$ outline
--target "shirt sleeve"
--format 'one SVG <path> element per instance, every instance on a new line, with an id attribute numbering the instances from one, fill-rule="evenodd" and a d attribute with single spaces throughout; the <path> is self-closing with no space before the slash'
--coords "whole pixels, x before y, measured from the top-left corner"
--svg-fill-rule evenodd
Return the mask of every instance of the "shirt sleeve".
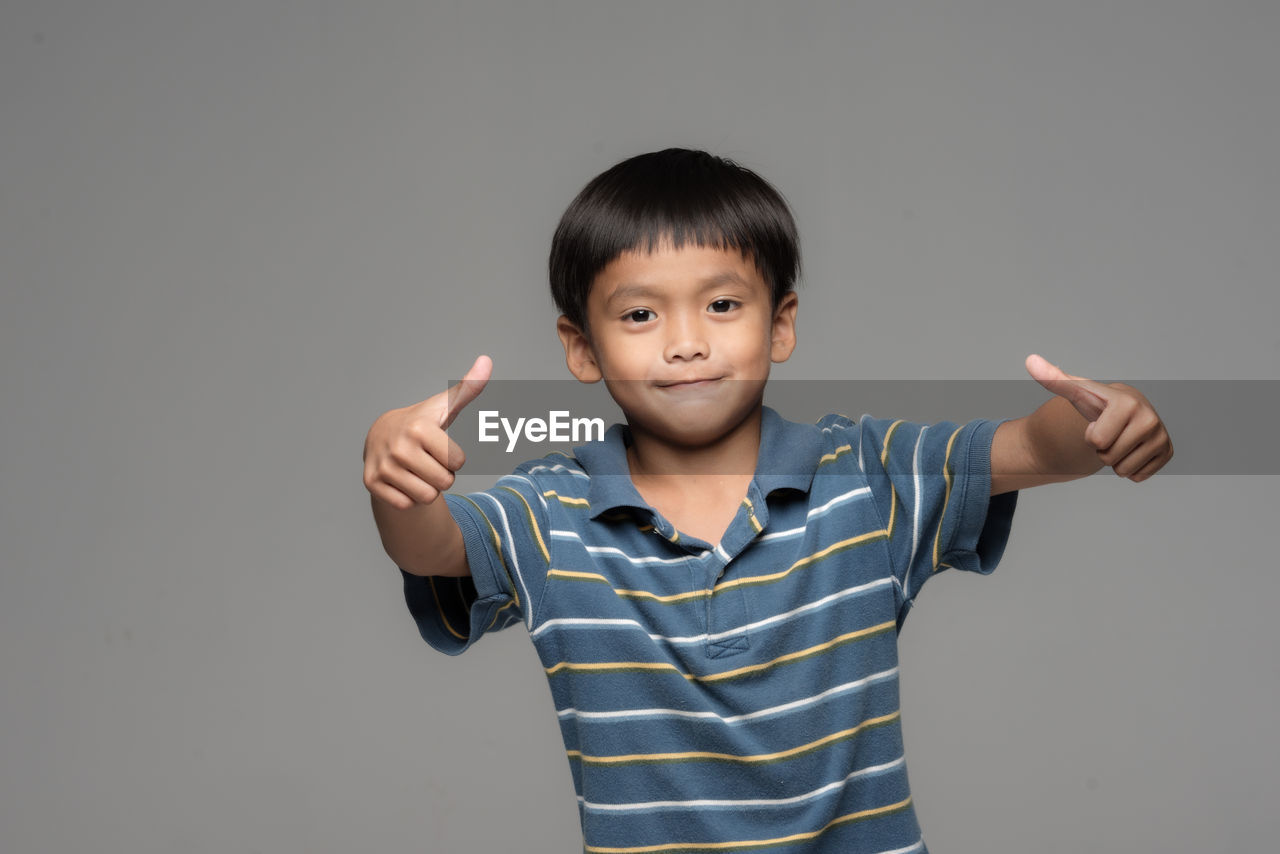
<path id="1" fill-rule="evenodd" d="M 991 496 L 991 443 L 1000 422 L 980 419 L 961 425 L 945 422 L 928 425 L 863 416 L 859 423 L 859 461 L 871 487 L 874 500 L 889 534 L 888 543 L 895 576 L 901 587 L 904 604 L 908 607 L 925 581 L 939 571 L 950 567 L 985 574 L 994 570 L 1005 550 L 1016 505 L 1017 492 Z"/>
<path id="2" fill-rule="evenodd" d="M 546 503 L 533 480 L 519 471 L 502 479 L 490 490 L 462 495 L 446 494 L 446 503 L 462 534 L 470 573 L 470 577 L 452 578 L 413 575 L 402 570 L 406 602 L 424 640 L 437 650 L 456 656 L 471 646 L 483 633 L 501 630 L 521 621 L 531 628 L 535 610 L 533 605 L 541 596 L 550 562 Z"/>

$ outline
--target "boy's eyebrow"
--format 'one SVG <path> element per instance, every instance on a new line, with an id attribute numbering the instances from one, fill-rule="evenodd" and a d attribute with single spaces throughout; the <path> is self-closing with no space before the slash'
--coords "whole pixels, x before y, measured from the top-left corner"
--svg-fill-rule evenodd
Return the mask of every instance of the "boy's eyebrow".
<path id="1" fill-rule="evenodd" d="M 625 283 L 617 288 L 606 300 L 607 305 L 617 302 L 654 297 L 662 295 L 660 289 L 647 285 L 636 283 Z M 734 271 L 724 271 L 701 280 L 697 286 L 698 293 L 713 289 L 726 284 L 749 285 L 746 281 Z"/>

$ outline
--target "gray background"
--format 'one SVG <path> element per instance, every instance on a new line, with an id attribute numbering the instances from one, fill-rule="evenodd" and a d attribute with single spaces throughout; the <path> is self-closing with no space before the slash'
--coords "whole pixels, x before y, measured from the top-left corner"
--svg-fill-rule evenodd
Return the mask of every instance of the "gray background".
<path id="1" fill-rule="evenodd" d="M 775 376 L 798 379 L 1018 379 L 1026 353 L 1039 351 L 1077 374 L 1139 380 L 1280 378 L 1276 272 L 1280 217 L 1280 5 L 1273 2 L 604 3 L 6 2 L 0 17 L 0 846 L 8 852 L 568 852 L 580 846 L 571 784 L 548 693 L 527 638 L 516 628 L 454 661 L 427 650 L 403 607 L 397 571 L 381 551 L 360 477 L 363 436 L 378 413 L 426 398 L 486 351 L 503 379 L 565 378 L 543 274 L 550 233 L 565 204 L 589 177 L 625 156 L 673 144 L 711 148 L 763 172 L 794 203 L 805 245 L 799 351 Z M 1169 475 L 1139 486 L 1107 476 L 1024 494 L 1003 566 L 988 579 L 944 573 L 923 595 L 904 632 L 904 717 L 912 781 L 926 837 L 936 852 L 1263 851 L 1277 838 L 1277 652 L 1274 476 Z M 1231 409 L 1209 413 L 1232 443 Z"/>

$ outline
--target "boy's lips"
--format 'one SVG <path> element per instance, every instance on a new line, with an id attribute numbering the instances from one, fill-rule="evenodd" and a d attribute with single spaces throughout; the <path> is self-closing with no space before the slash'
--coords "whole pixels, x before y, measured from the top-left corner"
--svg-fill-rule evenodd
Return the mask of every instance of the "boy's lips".
<path id="1" fill-rule="evenodd" d="M 690 389 L 706 387 L 724 378 L 716 376 L 717 377 L 695 377 L 684 379 L 665 380 L 656 382 L 656 384 L 659 388 L 670 389 Z"/>

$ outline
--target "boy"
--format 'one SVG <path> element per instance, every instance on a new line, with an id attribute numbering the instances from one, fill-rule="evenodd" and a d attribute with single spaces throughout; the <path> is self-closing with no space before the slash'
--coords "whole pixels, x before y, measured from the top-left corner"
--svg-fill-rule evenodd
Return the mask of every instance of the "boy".
<path id="1" fill-rule="evenodd" d="M 592 180 L 567 209 L 553 240 L 549 272 L 568 369 L 581 382 L 603 381 L 627 418 L 600 441 L 520 466 L 486 493 L 444 496 L 464 456 L 444 431 L 487 382 L 492 365 L 482 356 L 455 389 L 378 418 L 365 441 L 365 481 L 386 552 L 402 570 L 410 609 L 428 643 L 454 655 L 483 633 L 523 621 L 545 668 L 566 742 L 587 852 L 755 851 L 924 852 L 906 778 L 898 706 L 896 635 L 923 581 L 946 566 L 989 573 L 1003 554 L 1019 489 L 1087 475 L 1105 464 L 1134 481 L 1145 480 L 1171 458 L 1169 436 L 1149 403 L 1136 389 L 1069 376 L 1034 355 L 1026 369 L 1056 396 L 1021 420 L 931 425 L 828 415 L 813 426 L 788 422 L 761 404 L 771 363 L 787 360 L 796 344 L 798 239 L 788 206 L 774 189 L 751 171 L 705 153 L 673 149 L 626 160 Z"/>

